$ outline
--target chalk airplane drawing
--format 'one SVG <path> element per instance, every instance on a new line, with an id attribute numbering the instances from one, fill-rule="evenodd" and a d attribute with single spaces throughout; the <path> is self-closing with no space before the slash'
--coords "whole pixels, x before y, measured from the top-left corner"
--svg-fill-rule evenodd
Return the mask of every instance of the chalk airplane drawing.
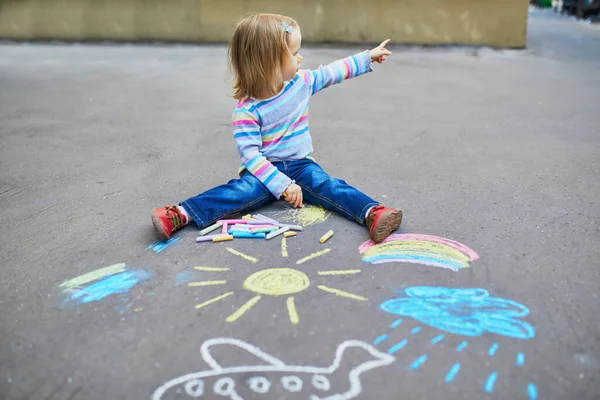
<path id="1" fill-rule="evenodd" d="M 390 364 L 395 360 L 393 356 L 380 352 L 368 343 L 355 340 L 344 341 L 338 346 L 333 363 L 328 367 L 288 365 L 282 361 L 243 341 L 231 338 L 214 338 L 203 343 L 200 350 L 202 358 L 212 369 L 188 374 L 172 379 L 156 389 L 152 396 L 152 400 L 161 400 L 164 394 L 177 395 L 183 392 L 192 398 L 201 398 L 205 393 L 209 399 L 216 395 L 235 400 L 245 399 L 238 392 L 248 392 L 252 398 L 262 398 L 271 390 L 271 386 L 279 384 L 287 393 L 297 393 L 303 391 L 303 385 L 311 385 L 311 390 L 319 394 L 309 394 L 308 400 L 350 400 L 360 394 L 362 389 L 359 376 L 364 372 Z M 330 377 L 334 377 L 341 364 L 345 351 L 351 348 L 362 348 L 373 358 L 356 366 L 350 370 L 348 377 L 350 385 L 349 389 L 342 393 L 326 393 L 331 391 Z M 224 368 L 211 355 L 210 348 L 215 345 L 232 345 L 249 352 L 261 361 L 255 365 L 242 365 Z M 236 382 L 246 382 L 236 389 Z M 272 378 L 267 378 L 266 373 Z"/>

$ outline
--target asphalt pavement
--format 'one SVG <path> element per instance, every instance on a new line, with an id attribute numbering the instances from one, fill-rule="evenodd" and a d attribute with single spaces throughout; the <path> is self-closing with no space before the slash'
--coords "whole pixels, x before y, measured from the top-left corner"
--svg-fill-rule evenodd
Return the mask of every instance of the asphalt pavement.
<path id="1" fill-rule="evenodd" d="M 536 11 L 530 15 L 527 50 L 513 51 L 465 48 L 392 48 L 393 55 L 372 73 L 321 92 L 311 101 L 311 128 L 317 161 L 333 176 L 340 177 L 381 202 L 404 210 L 403 226 L 386 245 L 373 246 L 364 227 L 314 207 L 294 211 L 281 201 L 258 212 L 305 228 L 294 237 L 268 240 L 242 239 L 221 243 L 194 243 L 199 231 L 187 226 L 167 247 L 156 243 L 150 218 L 151 208 L 175 203 L 236 177 L 239 160 L 232 137 L 231 114 L 235 104 L 227 81 L 226 48 L 220 45 L 204 46 L 32 43 L 0 43 L 0 259 L 0 397 L 4 399 L 70 399 L 237 398 L 436 399 L 598 399 L 600 395 L 600 73 L 600 28 L 551 13 Z M 308 45 L 303 49 L 304 67 L 311 68 L 365 49 L 361 46 L 329 47 Z M 336 233 L 323 245 L 318 239 L 330 229 Z"/>

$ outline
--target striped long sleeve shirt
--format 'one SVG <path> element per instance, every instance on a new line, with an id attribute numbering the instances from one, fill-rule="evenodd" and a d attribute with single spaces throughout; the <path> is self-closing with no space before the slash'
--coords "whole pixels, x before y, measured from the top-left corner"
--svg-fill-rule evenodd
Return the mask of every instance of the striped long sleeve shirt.
<path id="1" fill-rule="evenodd" d="M 355 55 L 339 60 L 315 70 L 300 70 L 292 80 L 286 83 L 280 93 L 268 99 L 259 100 L 251 98 L 240 100 L 232 116 L 235 143 L 241 160 L 240 173 L 246 169 L 261 181 L 270 192 L 278 199 L 292 182 L 290 178 L 276 168 L 271 162 L 302 159 L 309 156 L 313 150 L 308 121 L 310 96 L 329 86 L 372 71 L 371 59 L 368 50 Z"/>

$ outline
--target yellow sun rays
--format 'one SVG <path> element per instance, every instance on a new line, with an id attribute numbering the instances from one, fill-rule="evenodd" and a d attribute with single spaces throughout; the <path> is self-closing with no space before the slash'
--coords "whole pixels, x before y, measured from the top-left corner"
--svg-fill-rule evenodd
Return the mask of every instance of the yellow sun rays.
<path id="1" fill-rule="evenodd" d="M 225 321 L 231 323 L 236 321 L 257 304 L 263 296 L 286 296 L 286 306 L 290 322 L 294 325 L 298 324 L 300 320 L 294 297 L 290 295 L 302 292 L 311 286 L 310 279 L 304 272 L 290 268 L 269 268 L 254 272 L 244 280 L 243 289 L 256 294 L 225 319 Z M 316 285 L 317 289 L 342 297 L 360 301 L 367 301 L 365 297 L 323 285 Z M 350 270 L 329 270 L 317 271 L 318 276 L 334 276 L 353 275 L 361 273 L 360 268 Z M 196 305 L 194 309 L 200 309 L 220 301 L 234 294 L 234 290 L 221 294 Z M 227 284 L 227 280 L 207 280 L 187 283 L 191 287 L 198 287 L 222 285 Z M 332 250 L 328 248 L 300 259 L 296 262 L 297 266 L 326 254 Z M 253 263 L 258 263 L 258 259 L 228 247 L 228 252 Z M 196 270 L 207 272 L 225 272 L 231 270 L 228 268 L 197 266 Z M 282 256 L 288 258 L 286 238 L 282 238 Z"/>

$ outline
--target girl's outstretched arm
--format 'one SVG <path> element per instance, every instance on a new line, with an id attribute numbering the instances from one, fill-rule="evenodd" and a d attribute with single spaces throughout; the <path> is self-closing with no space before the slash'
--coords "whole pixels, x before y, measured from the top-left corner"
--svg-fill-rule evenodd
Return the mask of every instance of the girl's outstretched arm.
<path id="1" fill-rule="evenodd" d="M 311 95 L 334 84 L 340 83 L 344 80 L 356 77 L 372 71 L 372 62 L 382 63 L 391 52 L 384 47 L 391 41 L 387 39 L 378 46 L 369 51 L 365 51 L 343 59 L 335 61 L 325 66 L 321 65 L 317 70 L 301 70 L 298 72 L 311 89 Z"/>

